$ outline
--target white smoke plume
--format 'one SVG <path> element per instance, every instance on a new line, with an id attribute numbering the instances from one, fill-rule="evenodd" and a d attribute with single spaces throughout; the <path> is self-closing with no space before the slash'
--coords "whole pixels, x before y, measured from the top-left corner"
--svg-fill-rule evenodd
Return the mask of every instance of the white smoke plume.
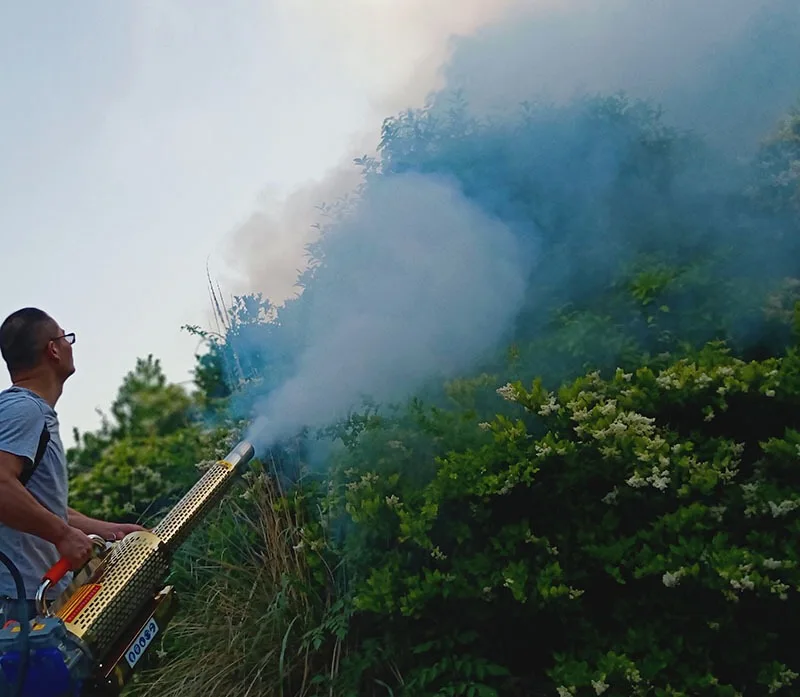
<path id="1" fill-rule="evenodd" d="M 477 32 L 477 36 L 460 39 L 446 70 L 446 83 L 464 89 L 474 110 L 490 110 L 527 100 L 564 100 L 581 93 L 608 93 L 625 91 L 638 98 L 650 99 L 665 108 L 668 118 L 686 128 L 696 128 L 719 143 L 753 139 L 773 125 L 776 119 L 798 100 L 798 60 L 800 56 L 800 4 L 792 0 L 658 0 L 603 0 L 570 0 L 509 22 L 490 23 Z"/>
<path id="2" fill-rule="evenodd" d="M 428 94 L 444 86 L 442 68 L 450 57 L 455 37 L 470 35 L 487 23 L 518 16 L 541 4 L 523 0 L 407 0 L 398 3 L 390 0 L 345 0 L 331 4 L 326 0 L 282 0 L 280 7 L 286 25 L 297 27 L 294 40 L 303 42 L 319 61 L 335 65 L 338 72 L 347 77 L 346 85 L 368 102 L 366 126 L 354 125 L 346 156 L 321 177 L 313 178 L 287 196 L 276 196 L 266 191 L 256 210 L 232 232 L 225 261 L 229 266 L 224 284 L 238 292 L 260 291 L 276 303 L 294 295 L 297 271 L 304 265 L 304 247 L 317 237 L 316 224 L 320 222 L 319 205 L 333 202 L 353 190 L 361 175 L 351 162 L 356 157 L 375 154 L 382 119 L 402 109 L 423 104 Z M 325 113 L 319 113 L 319 129 L 325 129 Z"/>
<path id="3" fill-rule="evenodd" d="M 270 395 L 257 411 L 268 423 L 260 444 L 289 435 L 300 426 L 323 426 L 365 396 L 378 400 L 398 398 L 437 374 L 447 378 L 463 370 L 495 344 L 517 312 L 525 288 L 526 254 L 510 231 L 467 200 L 446 181 L 419 175 L 403 175 L 377 182 L 343 225 L 329 234 L 328 251 L 339 259 L 347 259 L 346 275 L 322 276 L 309 304 L 308 346 L 301 355 L 295 376 Z"/>
<path id="4" fill-rule="evenodd" d="M 713 141 L 739 146 L 765 132 L 800 95 L 800 4 L 786 0 L 626 0 L 550 2 L 415 2 L 399 4 L 351 0 L 348 13 L 312 2 L 298 3 L 292 10 L 315 22 L 322 47 L 371 87 L 376 116 L 375 129 L 354 135 L 354 156 L 377 143 L 379 120 L 407 107 L 419 106 L 433 88 L 462 89 L 470 107 L 479 112 L 513 108 L 523 101 L 563 101 L 582 93 L 607 93 L 622 90 L 663 104 L 672 123 L 700 130 Z M 270 420 L 269 441 L 303 424 L 320 424 L 347 409 L 363 393 L 386 398 L 396 398 L 432 376 L 460 371 L 501 339 L 519 305 L 532 250 L 518 250 L 508 229 L 486 216 L 445 181 L 416 176 L 390 178 L 373 188 L 352 219 L 336 229 L 337 245 L 351 254 L 348 271 L 320 290 L 309 308 L 309 338 L 295 375 L 269 397 L 258 412 Z M 311 223 L 320 221 L 316 205 L 352 190 L 359 170 L 344 162 L 329 175 L 255 215 L 233 234 L 231 250 L 245 274 L 247 290 L 260 290 L 278 302 L 302 263 L 301 248 L 315 236 Z"/>

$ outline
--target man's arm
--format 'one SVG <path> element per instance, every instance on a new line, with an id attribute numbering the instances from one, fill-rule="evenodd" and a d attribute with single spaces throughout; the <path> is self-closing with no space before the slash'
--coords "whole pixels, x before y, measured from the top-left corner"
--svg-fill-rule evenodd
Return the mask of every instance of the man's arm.
<path id="1" fill-rule="evenodd" d="M 19 481 L 24 462 L 20 457 L 0 450 L 0 499 L 4 503 L 0 507 L 0 522 L 16 530 L 35 535 L 48 541 L 55 545 L 64 535 L 69 525 L 63 520 L 41 505 Z"/>
<path id="2" fill-rule="evenodd" d="M 99 520 L 85 515 L 69 507 L 68 512 L 69 525 L 78 529 L 88 535 L 95 534 L 100 536 L 107 540 L 116 540 L 121 539 L 128 533 L 145 529 L 141 526 L 133 524 L 115 523 Z"/>
<path id="3" fill-rule="evenodd" d="M 97 529 L 102 526 L 101 521 L 89 517 L 79 512 L 72 508 L 68 508 L 68 520 L 70 525 L 80 530 L 86 534 L 100 534 Z"/>
<path id="4" fill-rule="evenodd" d="M 23 469 L 24 461 L 22 457 L 0 450 L 0 522 L 13 529 L 39 537 L 55 545 L 60 554 L 71 561 L 73 569 L 78 568 L 88 560 L 92 552 L 91 540 L 81 531 L 73 527 L 40 504 L 20 482 L 19 477 Z"/>

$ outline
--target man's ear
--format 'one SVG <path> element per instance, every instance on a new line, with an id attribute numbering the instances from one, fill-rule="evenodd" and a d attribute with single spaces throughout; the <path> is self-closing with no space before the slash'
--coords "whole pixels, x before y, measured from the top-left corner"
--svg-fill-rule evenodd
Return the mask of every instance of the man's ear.
<path id="1" fill-rule="evenodd" d="M 51 340 L 47 342 L 44 351 L 44 355 L 48 358 L 57 361 L 60 357 L 60 349 L 56 341 Z"/>

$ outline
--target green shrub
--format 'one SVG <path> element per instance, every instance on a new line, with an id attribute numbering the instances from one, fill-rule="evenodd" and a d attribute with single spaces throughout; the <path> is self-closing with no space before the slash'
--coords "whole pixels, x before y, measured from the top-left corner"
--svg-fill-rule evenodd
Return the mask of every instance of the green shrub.
<path id="1" fill-rule="evenodd" d="M 473 425 L 484 436 L 480 446 L 451 450 L 431 463 L 431 480 L 421 488 L 405 470 L 414 449 L 386 423 L 375 423 L 373 435 L 353 443 L 341 465 L 348 468 L 327 504 L 345 515 L 350 526 L 341 552 L 347 563 L 357 628 L 370 627 L 376 642 L 393 648 L 394 694 L 593 694 L 714 695 L 761 694 L 793 681 L 800 666 L 792 647 L 800 584 L 795 540 L 800 529 L 800 431 L 800 356 L 793 350 L 786 357 L 744 363 L 716 344 L 658 370 L 643 366 L 632 374 L 619 370 L 605 379 L 594 372 L 550 393 L 538 381 L 527 389 L 517 382 L 497 389 L 519 412 Z"/>

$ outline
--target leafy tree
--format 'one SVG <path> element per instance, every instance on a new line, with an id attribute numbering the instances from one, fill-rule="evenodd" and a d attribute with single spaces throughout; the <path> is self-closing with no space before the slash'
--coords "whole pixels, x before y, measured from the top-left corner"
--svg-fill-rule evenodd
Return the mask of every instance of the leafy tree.
<path id="1" fill-rule="evenodd" d="M 71 478 L 71 497 L 75 505 L 95 516 L 116 519 L 138 520 L 158 513 L 196 481 L 198 474 L 196 465 L 210 457 L 221 431 L 204 423 L 195 398 L 181 386 L 168 383 L 159 361 L 152 356 L 137 360 L 136 367 L 126 375 L 111 406 L 109 417 L 104 415 L 100 429 L 94 433 L 75 433 L 76 446 L 67 452 Z"/>

